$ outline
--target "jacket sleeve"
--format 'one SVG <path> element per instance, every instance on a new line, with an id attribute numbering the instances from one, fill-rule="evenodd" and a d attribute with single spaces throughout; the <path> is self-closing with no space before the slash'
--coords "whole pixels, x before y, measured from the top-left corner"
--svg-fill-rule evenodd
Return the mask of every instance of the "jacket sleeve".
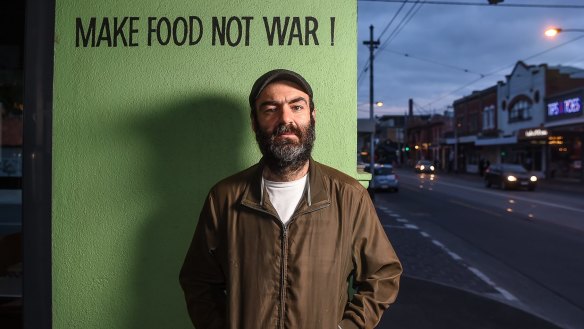
<path id="1" fill-rule="evenodd" d="M 218 246 L 219 238 L 218 220 L 214 202 L 211 193 L 205 203 L 201 212 L 193 238 L 180 273 L 179 280 L 185 295 L 186 303 L 191 320 L 197 329 L 205 329 L 226 328 L 226 306 L 225 277 L 217 257 L 222 248 Z"/>
<path id="2" fill-rule="evenodd" d="M 374 328 L 378 323 L 384 310 L 395 301 L 398 293 L 400 276 L 402 272 L 402 267 L 392 246 L 379 220 L 369 195 L 365 192 L 361 196 L 361 202 L 358 208 L 357 217 L 353 229 L 353 255 L 354 276 L 356 292 L 350 302 L 346 305 L 342 320 L 339 326 L 344 329 L 351 329 L 356 328 L 367 329 Z"/>

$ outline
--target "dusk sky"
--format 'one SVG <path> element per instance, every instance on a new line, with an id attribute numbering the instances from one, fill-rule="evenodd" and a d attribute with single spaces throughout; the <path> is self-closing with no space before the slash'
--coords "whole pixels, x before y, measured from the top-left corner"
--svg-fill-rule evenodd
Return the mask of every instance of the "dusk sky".
<path id="1" fill-rule="evenodd" d="M 409 97 L 414 100 L 414 110 L 416 114 L 443 113 L 454 100 L 470 94 L 474 90 L 482 90 L 504 80 L 520 59 L 529 65 L 547 64 L 551 66 L 570 66 L 584 69 L 584 0 L 507 0 L 497 5 L 483 6 L 488 0 L 416 1 L 398 2 L 358 0 L 358 118 L 369 118 L 369 71 L 364 72 L 369 59 L 369 48 L 362 43 L 369 39 L 369 26 L 374 25 L 374 38 L 382 42 L 376 52 L 374 64 L 374 99 L 385 102 L 382 107 L 375 107 L 375 114 L 379 116 L 386 114 L 404 114 L 407 110 Z M 548 26 L 582 30 L 561 33 L 551 40 L 542 34 Z M 570 6 L 574 8 L 540 8 L 533 5 Z M 435 4 L 439 2 L 476 4 L 480 5 Z M 403 6 L 391 25 L 387 25 Z"/>

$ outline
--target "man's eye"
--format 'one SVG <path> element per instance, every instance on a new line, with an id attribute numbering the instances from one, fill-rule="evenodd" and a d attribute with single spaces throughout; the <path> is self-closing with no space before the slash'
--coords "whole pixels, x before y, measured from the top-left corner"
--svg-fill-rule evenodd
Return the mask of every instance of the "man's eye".
<path id="1" fill-rule="evenodd" d="M 293 104 L 292 109 L 298 111 L 303 109 L 303 106 L 301 105 L 294 105 Z"/>
<path id="2" fill-rule="evenodd" d="M 276 109 L 274 108 L 266 108 L 262 111 L 265 113 L 271 113 L 275 112 Z"/>

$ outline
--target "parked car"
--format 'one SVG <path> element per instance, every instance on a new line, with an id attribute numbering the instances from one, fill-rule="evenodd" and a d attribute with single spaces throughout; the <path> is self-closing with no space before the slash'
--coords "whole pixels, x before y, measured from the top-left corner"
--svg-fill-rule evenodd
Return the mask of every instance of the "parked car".
<path id="1" fill-rule="evenodd" d="M 493 185 L 497 185 L 502 189 L 525 188 L 531 191 L 535 190 L 538 180 L 536 176 L 529 173 L 522 165 L 516 164 L 491 164 L 485 171 L 484 179 L 486 187 L 490 187 Z"/>
<path id="2" fill-rule="evenodd" d="M 418 173 L 434 173 L 436 169 L 432 161 L 427 160 L 420 160 L 416 163 L 415 167 L 415 171 Z"/>
<path id="3" fill-rule="evenodd" d="M 389 191 L 392 190 L 398 193 L 399 189 L 399 182 L 398 175 L 394 173 L 392 165 L 376 165 L 374 173 L 373 178 L 370 182 L 370 188 L 377 190 L 385 190 Z M 366 172 L 370 172 L 370 166 L 366 166 L 365 169 Z"/>

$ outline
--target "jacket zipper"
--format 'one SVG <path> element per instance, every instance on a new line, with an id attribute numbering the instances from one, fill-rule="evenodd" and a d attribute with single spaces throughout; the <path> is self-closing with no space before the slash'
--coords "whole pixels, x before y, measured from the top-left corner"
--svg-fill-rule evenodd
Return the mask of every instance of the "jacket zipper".
<path id="1" fill-rule="evenodd" d="M 294 214 L 290 219 L 287 224 L 281 224 L 282 229 L 281 240 L 282 258 L 281 262 L 280 275 L 280 303 L 278 323 L 278 328 L 283 329 L 284 327 L 285 305 L 285 297 L 286 285 L 285 281 L 287 264 L 287 258 L 288 254 L 287 249 L 287 245 L 288 225 L 295 221 L 297 217 L 319 210 L 326 207 L 330 205 L 330 203 L 326 203 L 317 207 Z M 262 207 L 248 205 L 248 207 L 252 208 L 264 213 L 274 216 L 271 212 L 267 211 Z M 275 217 L 282 223 L 276 214 Z"/>
<path id="2" fill-rule="evenodd" d="M 281 236 L 281 241 L 282 255 L 280 277 L 281 281 L 280 282 L 280 305 L 279 324 L 278 328 L 284 328 L 285 301 L 285 296 L 286 286 L 285 281 L 287 262 L 287 225 L 283 225 L 283 228 Z"/>

